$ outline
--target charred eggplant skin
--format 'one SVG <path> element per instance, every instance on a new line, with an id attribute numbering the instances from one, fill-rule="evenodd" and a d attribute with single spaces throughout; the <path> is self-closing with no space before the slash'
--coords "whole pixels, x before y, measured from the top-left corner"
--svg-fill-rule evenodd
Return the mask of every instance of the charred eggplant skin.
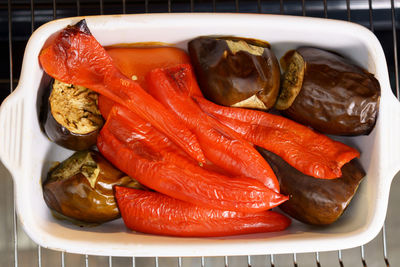
<path id="1" fill-rule="evenodd" d="M 92 223 L 101 223 L 121 217 L 114 197 L 113 186 L 118 185 L 131 187 L 139 189 L 141 188 L 138 183 L 117 169 L 96 151 L 81 151 L 76 153 L 49 172 L 46 180 L 43 184 L 43 191 L 44 199 L 49 208 L 61 214 L 75 222 Z"/>
<path id="2" fill-rule="evenodd" d="M 299 93 L 290 107 L 283 111 L 286 116 L 302 124 L 310 126 L 316 130 L 326 134 L 355 136 L 353 135 L 365 135 L 371 132 L 376 122 L 378 115 L 380 95 L 380 85 L 376 78 L 370 73 L 357 66 L 347 59 L 337 54 L 317 48 L 309 47 L 302 47 L 295 50 L 303 57 L 305 64 L 305 68 L 302 87 Z M 289 65 L 287 63 L 280 65 Z M 288 59 L 284 57 L 281 59 Z"/>
<path id="3" fill-rule="evenodd" d="M 365 172 L 356 158 L 342 167 L 342 177 L 335 179 L 317 179 L 303 174 L 292 167 L 278 156 L 264 149 L 258 148 L 259 151 L 271 166 L 280 183 L 281 193 L 289 196 L 289 200 L 279 206 L 287 214 L 296 219 L 307 224 L 318 225 L 326 225 L 331 224 L 338 219 L 349 204 L 365 174 Z"/>
<path id="4" fill-rule="evenodd" d="M 280 71 L 279 64 L 268 43 L 260 40 L 236 37 L 199 37 L 190 41 L 188 45 L 189 54 L 191 58 L 200 87 L 206 98 L 216 103 L 227 106 L 233 106 L 262 109 L 266 110 L 271 108 L 275 104 L 276 98 L 279 92 L 280 76 Z"/>
<path id="5" fill-rule="evenodd" d="M 57 122 L 52 113 L 50 101 L 50 96 L 52 92 L 55 81 L 53 79 L 50 84 L 48 94 L 49 98 L 45 100 L 47 102 L 42 107 L 42 122 L 42 128 L 45 132 L 49 139 L 53 142 L 65 148 L 76 151 L 82 151 L 88 149 L 96 144 L 98 134 L 101 128 L 102 124 L 95 130 L 85 134 L 74 133 L 69 130 L 64 126 L 58 122 Z"/>

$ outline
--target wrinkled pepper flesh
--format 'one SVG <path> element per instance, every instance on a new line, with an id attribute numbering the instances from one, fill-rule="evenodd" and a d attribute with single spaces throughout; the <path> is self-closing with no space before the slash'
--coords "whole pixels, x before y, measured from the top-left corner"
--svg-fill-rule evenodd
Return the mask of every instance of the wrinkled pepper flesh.
<path id="1" fill-rule="evenodd" d="M 73 26 L 69 26 L 59 32 L 49 40 L 39 55 L 39 60 L 45 72 L 54 78 L 67 83 L 83 86 L 91 89 L 126 107 L 151 123 L 156 128 L 164 133 L 195 159 L 200 162 L 205 162 L 205 158 L 195 135 L 188 130 L 176 117 L 161 104 L 139 86 L 140 85 L 131 79 L 125 76 L 115 67 L 111 58 L 90 32 L 84 19 Z"/>
<path id="2" fill-rule="evenodd" d="M 271 211 L 265 211 L 257 213 L 246 213 L 205 208 L 201 207 L 185 202 L 154 192 L 144 191 L 117 186 L 115 189 L 115 194 L 122 217 L 127 227 L 135 231 L 152 234 L 174 236 L 197 237 L 209 237 L 255 233 L 281 231 L 285 229 L 291 224 L 291 220 L 285 216 L 279 213 Z"/>
<path id="3" fill-rule="evenodd" d="M 201 110 L 199 106 L 193 100 L 190 95 L 198 90 L 198 86 L 191 66 L 187 64 L 183 64 L 169 68 L 159 68 L 151 71 L 147 77 L 148 91 L 167 108 L 173 111 L 197 137 L 201 147 L 207 159 L 208 159 L 216 165 L 237 176 L 243 176 L 255 179 L 263 183 L 272 190 L 279 193 L 279 184 L 274 173 L 269 165 L 252 145 L 235 132 Z"/>
<path id="4" fill-rule="evenodd" d="M 286 201 L 289 198 L 269 189 L 257 180 L 245 177 L 228 177 L 218 173 L 210 171 L 201 167 L 183 153 L 179 153 L 179 149 L 176 145 L 169 141 L 167 137 L 152 127 L 145 121 L 122 107 L 114 106 L 105 125 L 99 135 L 97 145 L 101 153 L 118 168 L 137 180 L 142 184 L 163 194 L 204 207 L 247 212 L 256 212 L 272 208 Z"/>
<path id="5" fill-rule="evenodd" d="M 252 143 L 276 154 L 302 173 L 316 178 L 329 179 L 339 178 L 342 174 L 341 167 L 353 159 L 359 157 L 360 153 L 355 149 L 340 142 L 335 141 L 324 135 L 316 132 L 309 128 L 281 116 L 253 110 L 225 107 L 215 104 L 202 97 L 196 96 L 192 96 L 204 112 L 212 116 L 239 134 L 244 139 Z"/>
<path id="6" fill-rule="evenodd" d="M 147 128 L 142 130 L 148 135 L 156 132 L 154 128 L 150 125 L 142 120 L 139 122 L 136 120 L 138 117 L 134 120 L 132 120 L 133 113 L 131 112 L 127 116 L 127 109 L 107 98 L 108 97 L 100 96 L 98 102 L 99 110 L 103 117 L 106 119 L 114 106 L 117 106 L 116 111 L 117 116 L 122 113 L 123 119 L 128 119 L 137 126 L 140 124 L 142 128 L 145 124 Z M 175 155 L 167 153 L 172 148 L 176 154 L 181 154 L 181 156 L 173 159 L 180 163 L 189 161 L 194 162 L 192 158 L 187 157 L 187 154 L 183 150 L 179 148 L 172 142 L 165 139 L 165 135 L 161 135 L 157 132 L 158 140 L 164 138 L 163 142 L 168 143 L 168 146 L 164 145 L 158 147 L 161 153 L 165 151 L 164 155 Z M 206 159 L 206 163 L 202 164 L 202 168 L 214 172 L 229 176 L 229 172 L 228 172 L 212 163 L 212 162 Z M 144 136 L 142 140 L 151 140 L 151 138 L 144 138 Z M 113 132 L 118 135 L 117 131 Z M 185 155 L 182 158 L 182 154 Z M 111 121 L 110 123 L 115 123 Z M 162 148 L 166 150 L 162 150 Z"/>

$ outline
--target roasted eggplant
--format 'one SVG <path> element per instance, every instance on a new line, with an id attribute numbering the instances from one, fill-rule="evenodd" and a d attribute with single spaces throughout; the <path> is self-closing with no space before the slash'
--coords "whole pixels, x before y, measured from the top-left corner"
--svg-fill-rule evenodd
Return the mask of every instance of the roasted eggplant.
<path id="1" fill-rule="evenodd" d="M 338 219 L 349 204 L 365 174 L 365 172 L 357 159 L 354 159 L 342 167 L 342 177 L 334 179 L 319 179 L 303 174 L 291 166 L 278 156 L 273 153 L 261 148 L 257 148 L 271 166 L 279 181 L 280 185 L 281 193 L 289 196 L 289 200 L 279 206 L 283 211 L 292 217 L 307 224 L 318 225 L 327 225 L 333 223 Z"/>
<path id="2" fill-rule="evenodd" d="M 354 64 L 349 60 L 337 54 L 317 48 L 307 47 L 303 47 L 288 52 L 281 58 L 281 66 L 284 71 L 281 91 L 276 104 L 276 108 L 283 111 L 286 116 L 302 124 L 307 125 L 325 134 L 344 135 L 354 135 L 369 134 L 374 126 L 378 115 L 380 95 L 380 87 L 379 83 L 372 74 Z"/>
<path id="3" fill-rule="evenodd" d="M 199 37 L 189 42 L 188 47 L 189 52 L 195 71 L 196 75 L 202 91 L 206 98 L 216 103 L 227 106 L 251 108 L 266 110 L 274 106 L 279 91 L 280 81 L 280 71 L 279 64 L 268 43 L 259 40 L 235 37 Z"/>
<path id="4" fill-rule="evenodd" d="M 84 87 L 64 83 L 54 79 L 50 86 L 50 94 L 47 105 L 45 105 L 43 128 L 49 139 L 59 145 L 72 150 L 80 151 L 85 150 L 96 144 L 97 136 L 103 124 L 103 120 L 97 105 L 98 98 L 98 94 Z"/>
<path id="5" fill-rule="evenodd" d="M 49 208 L 71 219 L 75 222 L 94 223 L 101 223 L 115 219 L 120 216 L 114 196 L 113 190 L 113 186 L 118 185 L 139 189 L 144 189 L 137 181 L 127 176 L 109 163 L 99 152 L 93 151 L 81 151 L 76 153 L 49 172 L 46 180 L 43 184 L 43 193 L 45 201 Z"/>

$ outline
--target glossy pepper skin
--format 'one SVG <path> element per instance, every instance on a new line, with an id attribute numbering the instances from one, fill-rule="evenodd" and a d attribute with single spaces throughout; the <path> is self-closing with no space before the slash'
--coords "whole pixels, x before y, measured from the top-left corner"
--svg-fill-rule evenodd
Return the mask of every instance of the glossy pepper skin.
<path id="1" fill-rule="evenodd" d="M 135 129 L 147 134 L 145 135 L 140 135 L 142 141 L 146 141 L 150 145 L 154 145 L 157 150 L 167 156 L 172 156 L 174 157 L 167 160 L 174 160 L 179 163 L 190 162 L 197 165 L 198 164 L 181 149 L 148 123 L 144 121 L 134 114 L 122 106 L 105 97 L 99 98 L 99 107 L 101 114 L 106 119 L 115 105 L 115 113 L 113 117 L 117 116 L 119 120 L 110 120 L 110 124 L 115 125 L 113 124 L 120 125 L 122 120 L 127 123 L 121 127 L 119 126 L 112 127 L 116 130 L 112 132 L 118 136 L 124 132 L 123 129 L 128 125 L 135 125 Z M 214 172 L 229 176 L 229 173 L 214 164 L 210 161 L 206 159 L 206 163 L 202 164 L 202 168 Z M 168 153 L 171 149 L 175 153 Z M 125 136 L 124 138 L 129 138 L 129 136 Z"/>
<path id="2" fill-rule="evenodd" d="M 148 89 L 150 93 L 166 107 L 174 112 L 185 124 L 188 128 L 196 134 L 206 158 L 216 165 L 237 176 L 243 176 L 252 178 L 262 182 L 269 188 L 279 193 L 279 184 L 271 168 L 267 163 L 251 144 L 241 138 L 237 133 L 214 118 L 209 116 L 204 112 L 200 108 L 191 98 L 191 94 L 198 91 L 198 86 L 190 65 L 183 64 L 174 67 L 163 69 L 159 68 L 150 72 L 147 77 Z"/>
<path id="3" fill-rule="evenodd" d="M 317 178 L 330 179 L 337 178 L 342 175 L 341 170 L 342 166 L 360 155 L 358 151 L 342 143 L 335 141 L 324 135 L 316 132 L 307 127 L 290 120 L 281 116 L 253 110 L 225 107 L 217 105 L 209 101 L 202 97 L 194 96 L 192 97 L 206 113 L 214 117 L 238 133 L 241 137 L 255 145 L 262 147 L 278 155 L 292 166 L 303 173 Z"/>
<path id="4" fill-rule="evenodd" d="M 72 84 L 84 86 L 103 95 L 135 112 L 169 137 L 190 155 L 200 162 L 206 162 L 195 135 L 188 130 L 173 114 L 140 87 L 138 83 L 123 75 L 114 65 L 112 60 L 105 50 L 91 34 L 84 19 L 73 26 L 68 26 L 50 40 L 47 43 L 39 56 L 39 60 L 45 72 L 51 76 L 61 81 Z"/>
<path id="5" fill-rule="evenodd" d="M 267 211 L 256 213 L 246 213 L 205 208 L 199 207 L 190 203 L 185 202 L 154 192 L 148 192 L 122 187 L 115 187 L 115 194 L 122 217 L 127 227 L 135 231 L 146 233 L 171 236 L 192 237 L 211 237 L 268 232 L 281 231 L 287 228 L 291 223 L 290 219 L 281 214 L 271 211 Z"/>
<path id="6" fill-rule="evenodd" d="M 118 105 L 117 103 L 108 98 L 104 96 L 100 95 L 98 101 L 98 106 L 101 114 L 104 119 L 106 120 L 114 105 Z"/>
<path id="7" fill-rule="evenodd" d="M 178 64 L 190 63 L 190 59 L 188 55 L 184 50 L 174 47 L 160 46 L 154 47 L 154 44 L 150 43 L 142 43 L 141 46 L 135 45 L 128 47 L 106 47 L 106 50 L 112 59 L 114 64 L 124 75 L 133 79 L 144 89 L 147 90 L 147 85 L 145 80 L 146 74 L 153 69 L 163 67 L 161 68 L 171 67 Z"/>
<path id="8" fill-rule="evenodd" d="M 164 135 L 157 130 L 149 123 L 143 120 L 139 117 L 122 106 L 115 104 L 107 116 L 108 118 L 106 129 L 110 131 L 115 137 L 129 147 L 134 147 L 139 142 L 155 151 L 155 154 L 160 154 L 165 161 L 173 163 L 185 169 L 189 165 L 194 165 L 197 169 L 198 164 L 176 145 L 172 142 Z"/>
<path id="9" fill-rule="evenodd" d="M 144 121 L 138 117 L 130 116 L 130 112 L 118 111 L 118 105 L 111 112 L 105 125 L 100 133 L 97 146 L 102 154 L 111 162 L 120 169 L 136 179 L 142 184 L 161 193 L 178 199 L 205 207 L 248 212 L 255 212 L 269 209 L 283 203 L 288 198 L 269 189 L 256 180 L 248 178 L 233 178 L 201 168 L 192 159 L 185 159 L 185 154 L 179 153 L 178 147 Z"/>
<path id="10" fill-rule="evenodd" d="M 148 73 L 153 69 L 163 67 L 161 68 L 171 67 L 180 64 L 190 64 L 190 59 L 188 55 L 184 50 L 174 47 L 152 47 L 153 43 L 145 44 L 145 46 L 136 47 L 138 46 L 128 47 L 106 47 L 106 50 L 112 59 L 115 65 L 124 75 L 135 79 L 143 89 L 147 90 L 147 84 L 145 78 Z M 105 120 L 114 103 L 113 101 L 102 95 L 100 95 L 98 101 L 99 108 L 102 109 L 102 114 Z"/>

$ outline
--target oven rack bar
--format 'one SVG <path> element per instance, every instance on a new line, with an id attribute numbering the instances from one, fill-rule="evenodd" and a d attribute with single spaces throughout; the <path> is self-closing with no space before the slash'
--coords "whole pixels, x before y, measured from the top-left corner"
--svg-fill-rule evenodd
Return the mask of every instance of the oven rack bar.
<path id="1" fill-rule="evenodd" d="M 394 71 L 391 73 L 396 96 L 400 100 L 397 34 L 398 25 L 400 21 L 396 17 L 396 12 L 399 12 L 400 0 L 393 0 L 383 1 L 379 0 L 357 1 L 345 0 L 346 10 L 345 20 L 352 21 L 353 4 L 356 9 L 367 4 L 369 17 L 368 16 L 369 27 L 371 31 L 375 31 L 374 20 L 374 6 L 390 9 L 390 19 L 392 27 L 393 52 L 394 56 L 393 61 Z M 8 15 L 9 73 L 9 88 L 11 93 L 15 87 L 16 81 L 13 69 L 13 18 L 13 0 L 8 0 L 7 5 Z M 279 0 L 275 5 L 279 6 L 279 14 L 286 14 L 288 11 L 292 11 L 293 5 L 301 11 L 298 15 L 308 16 L 307 3 L 316 1 L 299 0 L 297 4 L 292 1 Z M 12 207 L 13 211 L 13 228 L 14 266 L 19 267 L 19 260 L 18 240 L 20 234 L 14 202 Z M 386 226 L 384 225 L 381 232 L 375 239 L 381 239 L 382 245 L 382 266 L 390 266 L 390 256 L 394 257 L 399 255 L 388 255 L 387 239 L 386 234 Z M 218 11 L 218 4 L 229 4 L 233 6 L 232 10 L 236 12 L 241 12 L 241 4 L 246 1 L 235 0 L 230 2 L 213 0 L 211 3 L 211 10 L 214 12 Z M 36 29 L 36 4 L 34 0 L 30 0 L 29 7 L 31 23 L 31 33 Z M 208 258 L 200 257 L 197 265 L 184 265 L 185 258 L 177 257 L 175 266 L 199 266 L 203 267 L 208 266 Z M 251 2 L 256 6 L 253 12 L 264 13 L 269 13 L 266 9 L 268 2 L 274 1 L 259 0 Z M 280 255 L 272 255 L 265 255 L 265 266 L 269 266 L 273 267 L 277 265 L 277 259 Z M 336 1 L 322 0 L 322 17 L 329 18 L 329 5 Z M 362 266 L 369 266 L 366 258 L 365 245 L 358 247 L 360 253 L 360 257 L 359 261 Z M 37 263 L 30 265 L 42 267 L 44 260 L 41 246 L 37 246 Z M 315 253 L 307 255 L 307 257 L 313 257 L 315 266 L 323 266 L 320 259 L 320 254 L 317 250 Z M 52 0 L 52 19 L 58 18 L 58 7 L 57 0 Z M 342 251 L 339 250 L 335 252 L 337 255 L 337 266 L 345 266 Z M 60 260 L 60 267 L 68 266 L 66 263 L 66 257 L 68 253 L 58 251 Z M 82 15 L 81 9 L 84 1 L 80 0 L 76 0 L 74 4 L 76 8 L 76 16 Z M 241 266 L 253 266 L 254 259 L 261 257 L 248 255 L 245 262 Z M 149 261 L 144 265 L 139 265 L 138 258 L 132 257 L 127 266 L 148 266 Z M 217 266 L 231 266 L 230 261 L 230 257 L 224 256 Z M 120 0 L 121 9 L 121 13 L 127 13 L 128 5 L 128 0 Z M 298 258 L 304 255 L 294 253 L 292 256 L 292 266 L 299 266 Z M 97 14 L 104 14 L 104 0 L 99 0 L 97 4 L 98 6 Z M 152 12 L 150 0 L 144 0 L 144 13 Z M 165 0 L 166 8 L 167 12 L 173 12 L 173 0 Z M 104 266 L 113 267 L 114 257 L 109 256 Z M 195 0 L 187 0 L 190 7 L 190 12 L 195 12 Z M 152 258 L 152 266 L 161 266 L 159 257 Z M 90 255 L 84 255 L 84 266 L 90 266 Z M 44 1 L 35 1 L 42 5 Z M 89 1 L 93 4 L 96 5 L 96 1 Z"/>

